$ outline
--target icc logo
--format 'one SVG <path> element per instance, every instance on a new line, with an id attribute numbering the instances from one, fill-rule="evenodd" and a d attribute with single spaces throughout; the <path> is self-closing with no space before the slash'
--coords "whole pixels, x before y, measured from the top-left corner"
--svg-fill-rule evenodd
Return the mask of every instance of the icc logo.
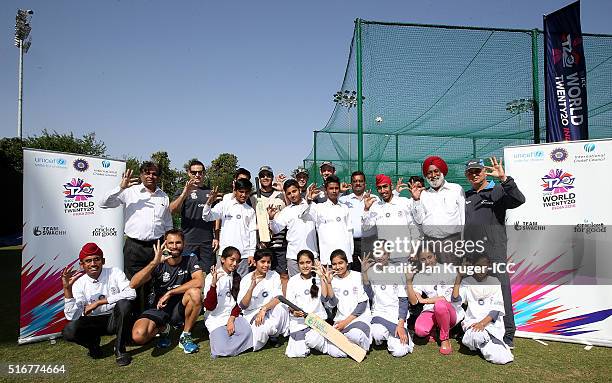
<path id="1" fill-rule="evenodd" d="M 110 161 L 106 160 L 103 160 L 102 162 L 102 166 L 105 168 L 109 168 L 111 164 Z"/>
<path id="2" fill-rule="evenodd" d="M 593 152 L 595 149 L 596 145 L 592 143 L 588 143 L 584 145 L 584 150 L 587 152 Z"/>

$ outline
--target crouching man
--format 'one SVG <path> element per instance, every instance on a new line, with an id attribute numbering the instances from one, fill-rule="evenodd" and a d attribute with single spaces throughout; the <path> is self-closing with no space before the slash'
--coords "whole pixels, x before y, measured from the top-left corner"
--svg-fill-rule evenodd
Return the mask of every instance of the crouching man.
<path id="1" fill-rule="evenodd" d="M 171 346 L 171 341 L 169 337 L 171 326 L 177 327 L 182 325 L 183 331 L 179 339 L 179 347 L 187 354 L 198 352 L 199 346 L 192 340 L 191 331 L 202 308 L 201 290 L 203 285 L 204 277 L 197 257 L 183 256 L 184 237 L 182 230 L 172 229 L 165 232 L 165 242 L 160 246 L 158 242 L 154 247 L 154 259 L 146 266 L 133 276 L 129 286 L 135 289 L 151 280 L 153 284 L 153 295 L 148 299 L 149 308 L 142 313 L 132 329 L 132 338 L 136 344 L 145 344 L 158 334 L 161 334 L 156 347 L 165 348 Z"/>
<path id="2" fill-rule="evenodd" d="M 65 268 L 62 273 L 62 282 L 65 301 L 64 306 L 65 317 L 69 322 L 64 328 L 62 333 L 65 340 L 76 343 L 87 348 L 91 358 L 100 358 L 102 354 L 100 346 L 101 335 L 116 334 L 115 351 L 116 361 L 119 366 L 124 366 L 131 363 L 132 357 L 126 351 L 125 345 L 130 335 L 130 321 L 131 302 L 137 295 L 121 269 L 103 267 L 105 262 L 102 250 L 94 243 L 87 243 L 82 248 L 79 254 L 79 260 L 82 271 L 77 271 L 69 267 Z"/>

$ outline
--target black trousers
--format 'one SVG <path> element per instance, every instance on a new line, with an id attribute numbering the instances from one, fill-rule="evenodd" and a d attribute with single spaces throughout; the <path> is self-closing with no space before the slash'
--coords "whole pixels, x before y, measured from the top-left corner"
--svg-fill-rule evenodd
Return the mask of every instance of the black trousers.
<path id="1" fill-rule="evenodd" d="M 373 250 L 373 245 L 376 238 L 374 235 L 369 237 L 357 238 L 353 238 L 354 249 L 353 254 L 353 261 L 351 265 L 351 270 L 361 272 L 361 261 L 365 254 L 371 253 Z"/>
<path id="2" fill-rule="evenodd" d="M 125 352 L 125 345 L 131 335 L 131 301 L 125 300 L 121 300 L 116 303 L 114 308 L 110 315 L 87 316 L 83 316 L 76 320 L 69 322 L 61 332 L 65 340 L 76 343 L 87 348 L 99 346 L 102 335 L 111 335 L 115 334 L 117 336 L 115 344 L 116 350 L 121 352 Z"/>
<path id="3" fill-rule="evenodd" d="M 153 246 L 158 240 L 148 241 L 142 241 L 128 237 L 127 236 L 123 247 L 124 261 L 124 268 L 127 278 L 130 279 L 138 272 L 153 260 L 154 256 Z M 149 281 L 136 290 L 137 296 L 134 302 L 134 309 L 138 314 L 145 310 L 152 290 L 152 282 Z M 163 241 L 162 237 L 160 240 L 160 246 Z"/>
<path id="4" fill-rule="evenodd" d="M 198 262 L 203 271 L 207 274 L 210 272 L 210 268 L 216 264 L 216 256 L 213 252 L 212 247 L 212 240 L 207 240 L 200 243 L 187 243 L 184 248 L 184 253 L 192 253 L 198 258 Z"/>

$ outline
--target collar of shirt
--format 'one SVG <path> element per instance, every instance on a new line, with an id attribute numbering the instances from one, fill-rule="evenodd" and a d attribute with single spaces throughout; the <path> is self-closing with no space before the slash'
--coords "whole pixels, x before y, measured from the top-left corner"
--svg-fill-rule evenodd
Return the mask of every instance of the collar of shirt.
<path id="1" fill-rule="evenodd" d="M 340 202 L 338 199 L 334 204 L 329 198 L 322 204 L 325 204 L 335 206 L 341 206 Z"/>
<path id="2" fill-rule="evenodd" d="M 162 191 L 158 186 L 156 186 L 156 190 L 152 193 L 145 187 L 142 184 L 140 188 L 139 187 L 139 192 L 141 193 L 145 193 L 147 192 L 151 194 L 151 195 L 155 195 Z"/>
<path id="3" fill-rule="evenodd" d="M 495 183 L 493 180 L 489 180 L 487 184 L 481 191 L 486 190 L 488 190 L 493 189 L 496 184 Z M 471 191 L 474 192 L 478 192 L 472 188 Z"/>

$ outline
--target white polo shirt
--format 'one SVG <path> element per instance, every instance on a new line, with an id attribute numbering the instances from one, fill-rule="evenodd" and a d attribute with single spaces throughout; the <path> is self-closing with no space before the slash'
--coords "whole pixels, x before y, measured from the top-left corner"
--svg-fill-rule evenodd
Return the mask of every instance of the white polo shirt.
<path id="1" fill-rule="evenodd" d="M 333 250 L 342 249 L 346 254 L 349 263 L 352 262 L 353 244 L 353 238 L 349 210 L 346 205 L 339 203 L 334 204 L 329 200 L 319 204 L 311 203 L 299 217 L 306 221 L 314 221 L 319 238 L 319 242 L 320 260 L 323 265 L 331 265 L 330 257 Z"/>
<path id="2" fill-rule="evenodd" d="M 503 317 L 505 313 L 500 281 L 496 277 L 488 276 L 484 281 L 479 282 L 471 276 L 462 280 L 460 287 L 460 295 L 462 299 L 462 303 L 467 303 L 467 309 L 465 313 L 465 318 L 462 324 L 464 330 L 467 330 L 473 323 L 477 323 L 483 319 L 492 311 L 497 311 L 502 314 L 495 321 L 490 323 L 486 326 L 486 330 L 499 340 L 503 339 L 505 332 Z"/>
<path id="3" fill-rule="evenodd" d="M 241 204 L 234 198 L 220 201 L 213 209 L 207 204 L 203 207 L 202 218 L 206 221 L 213 221 L 221 218 L 220 253 L 228 246 L 234 246 L 240 251 L 242 259 L 253 255 L 256 247 L 256 232 L 257 228 L 256 221 L 256 214 L 254 209 L 245 203 Z"/>
<path id="4" fill-rule="evenodd" d="M 419 201 L 415 201 L 412 208 L 414 220 L 418 224 L 422 225 L 422 229 L 425 235 L 436 238 L 444 238 L 450 235 L 462 232 L 462 227 L 465 223 L 465 196 L 463 188 L 460 185 L 444 181 L 444 183 L 437 191 L 432 188 L 428 188 L 421 193 Z"/>
<path id="5" fill-rule="evenodd" d="M 270 223 L 270 228 L 274 234 L 278 233 L 287 228 L 286 241 L 287 239 L 287 246 L 286 259 L 297 260 L 297 255 L 299 251 L 306 249 L 312 251 L 316 258 L 318 255 L 318 250 L 315 226 L 314 222 L 310 221 L 305 221 L 299 218 L 300 215 L 308 205 L 306 201 L 302 200 L 300 204 L 296 205 L 292 204 L 288 206 L 275 215 L 274 219 Z"/>
<path id="6" fill-rule="evenodd" d="M 383 284 L 371 284 L 371 287 L 374 293 L 372 308 L 372 317 L 376 316 L 381 317 L 393 323 L 397 323 L 399 319 L 399 297 L 407 298 L 406 285 L 401 285 L 395 284 L 391 285 Z"/>
<path id="7" fill-rule="evenodd" d="M 124 231 L 127 236 L 131 238 L 143 241 L 148 241 L 155 240 L 163 236 L 167 230 L 173 228 L 173 224 L 171 214 L 169 208 L 169 196 L 158 187 L 153 194 L 141 184 L 122 189 L 118 186 L 113 189 L 100 200 L 99 205 L 102 208 L 114 208 L 125 205 L 124 216 L 125 227 Z"/>
<path id="8" fill-rule="evenodd" d="M 360 302 L 367 301 L 367 306 L 365 312 L 359 316 L 356 320 L 362 321 L 368 324 L 371 322 L 371 315 L 368 297 L 363 288 L 361 273 L 354 271 L 348 271 L 348 275 L 343 278 L 336 276 L 333 277 L 331 285 L 332 285 L 334 296 L 338 299 L 337 312 L 333 322 L 337 322 L 346 319 L 355 309 Z"/>
<path id="9" fill-rule="evenodd" d="M 304 310 L 305 314 L 314 313 L 323 319 L 327 319 L 327 314 L 321 300 L 322 289 L 321 288 L 321 282 L 318 276 L 315 278 L 315 282 L 319 289 L 318 297 L 312 298 L 310 292 L 312 284 L 312 278 L 303 279 L 300 273 L 290 278 L 287 284 L 286 295 L 288 300 Z M 290 315 L 290 320 L 289 325 L 290 333 L 296 332 L 308 327 L 305 323 L 305 318 L 300 318 Z"/>
<path id="10" fill-rule="evenodd" d="M 72 292 L 73 298 L 68 299 L 64 298 L 64 312 L 67 320 L 78 320 L 83 314 L 87 305 L 104 298 L 108 300 L 108 304 L 102 305 L 98 307 L 89 314 L 89 316 L 107 315 L 111 313 L 117 301 L 123 299 L 132 300 L 136 298 L 136 293 L 134 289 L 130 288 L 130 282 L 126 277 L 123 271 L 115 267 L 109 268 L 103 267 L 99 277 L 96 281 L 86 274 L 75 281 L 72 287 Z"/>
<path id="11" fill-rule="evenodd" d="M 354 193 L 353 193 L 339 197 L 339 202 L 346 205 L 349 209 L 350 220 L 353 231 L 353 238 L 371 237 L 376 235 L 376 230 L 374 227 L 362 228 L 362 217 L 365 204 L 364 205 L 363 194 L 360 198 Z M 379 200 L 378 196 L 372 195 L 378 202 Z"/>
<path id="12" fill-rule="evenodd" d="M 376 226 L 378 229 L 378 237 L 386 240 L 394 241 L 398 236 L 407 237 L 407 239 L 417 241 L 420 237 L 420 232 L 414 220 L 412 211 L 414 200 L 408 198 L 396 196 L 392 196 L 391 200 L 388 202 L 381 200 L 376 202 L 370 207 L 369 211 L 363 211 L 362 215 L 363 229 Z M 403 226 L 406 230 L 402 230 Z"/>
<path id="13" fill-rule="evenodd" d="M 280 276 L 276 271 L 271 270 L 267 272 L 266 277 L 257 284 L 254 288 L 249 306 L 247 308 L 243 308 L 243 314 L 249 323 L 258 312 L 260 308 L 279 295 L 282 295 L 282 288 Z M 243 298 L 246 294 L 250 286 L 254 270 L 241 279 L 240 290 L 238 297 L 238 302 L 241 302 Z"/>
<path id="14" fill-rule="evenodd" d="M 214 310 L 205 312 L 205 324 L 210 334 L 219 327 L 226 325 L 231 313 L 232 309 L 236 306 L 236 302 L 231 294 L 232 284 L 233 278 L 231 274 L 227 274 L 222 268 L 217 268 L 218 280 L 216 285 L 217 301 L 217 305 Z M 211 288 L 212 280 L 212 275 L 208 274 L 205 279 L 205 283 L 203 291 L 205 298 Z"/>

